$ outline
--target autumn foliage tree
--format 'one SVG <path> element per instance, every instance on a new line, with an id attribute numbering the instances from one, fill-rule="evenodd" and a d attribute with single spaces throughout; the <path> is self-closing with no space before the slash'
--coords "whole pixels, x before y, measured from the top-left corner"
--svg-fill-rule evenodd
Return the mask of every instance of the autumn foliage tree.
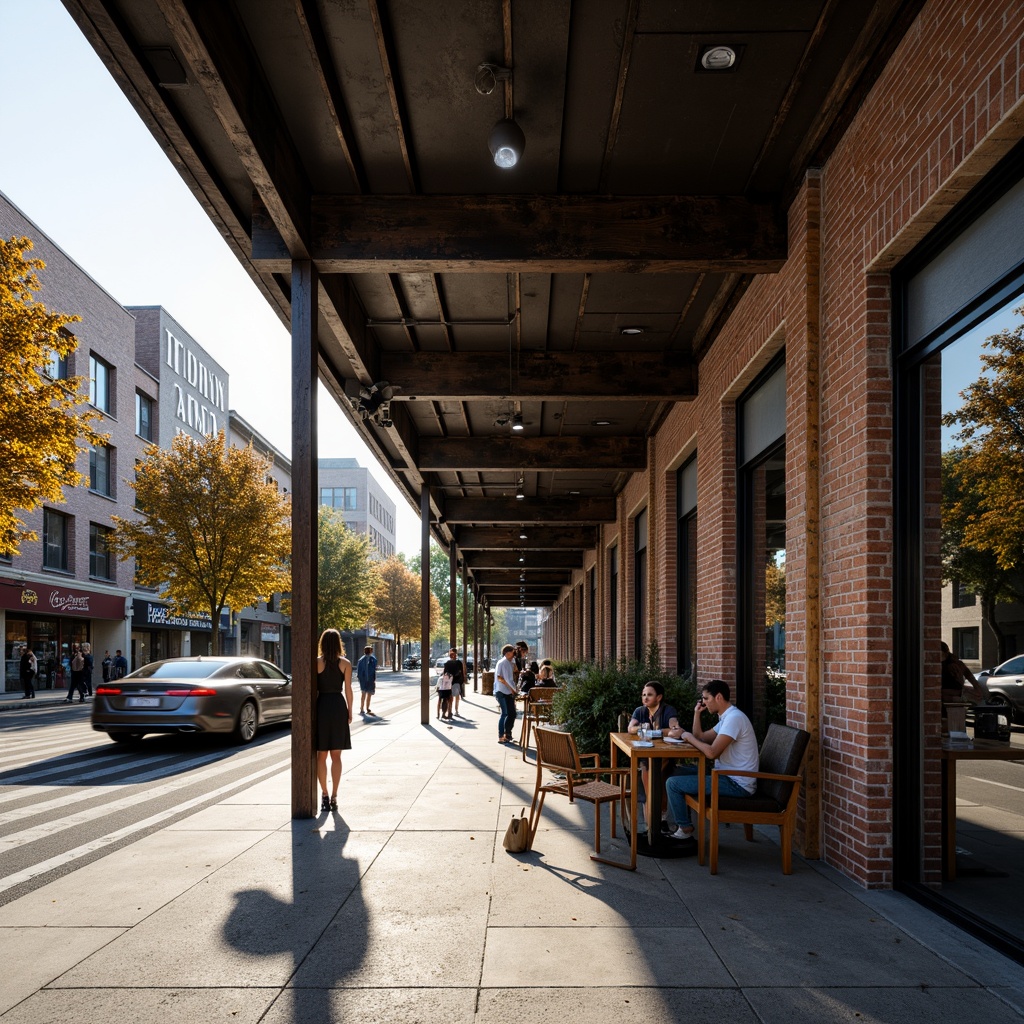
<path id="1" fill-rule="evenodd" d="M 961 392 L 962 405 L 943 416 L 944 427 L 960 427 L 954 436 L 959 445 L 944 454 L 942 487 L 943 575 L 946 582 L 958 581 L 980 596 L 984 619 L 1000 641 L 1001 655 L 1006 655 L 1007 641 L 996 622 L 995 605 L 1000 602 L 1024 600 L 1024 319 L 986 339 L 980 359 L 983 372 Z M 1024 306 L 1014 311 L 1016 316 L 1024 317 Z"/>
<path id="2" fill-rule="evenodd" d="M 268 479 L 269 462 L 252 449 L 228 446 L 223 431 L 199 441 L 180 433 L 167 450 L 152 445 L 137 468 L 135 482 L 137 519 L 116 518 L 115 548 L 122 559 L 135 556 L 137 583 L 162 589 L 179 611 L 207 611 L 212 619 L 212 650 L 219 653 L 219 624 L 223 608 L 238 609 L 289 589 L 290 503 Z"/>
<path id="3" fill-rule="evenodd" d="M 419 631 L 421 624 L 421 591 L 420 578 L 409 569 L 399 557 L 391 557 L 378 566 L 379 585 L 373 604 L 373 617 L 379 628 L 395 635 L 395 671 L 403 637 L 415 636 Z M 441 608 L 436 596 L 430 593 L 430 622 L 435 622 L 441 619 Z"/>
<path id="4" fill-rule="evenodd" d="M 65 360 L 78 345 L 66 325 L 79 321 L 81 317 L 51 311 L 34 296 L 41 286 L 36 273 L 46 266 L 41 259 L 27 257 L 34 244 L 27 237 L 6 239 L 0 238 L 0 468 L 0 556 L 18 555 L 20 541 L 38 539 L 35 533 L 27 528 L 22 516 L 46 502 L 64 503 L 63 487 L 75 487 L 82 479 L 75 462 L 86 445 L 103 445 L 106 436 L 98 434 L 90 423 L 101 417 L 97 412 L 80 408 L 89 398 L 82 390 L 84 377 L 52 378 L 46 370 L 55 356 Z"/>
<path id="5" fill-rule="evenodd" d="M 318 512 L 318 633 L 329 627 L 341 630 L 359 629 L 370 621 L 374 594 L 378 586 L 377 570 L 372 561 L 369 537 L 351 530 L 340 513 L 329 507 L 321 505 Z"/>

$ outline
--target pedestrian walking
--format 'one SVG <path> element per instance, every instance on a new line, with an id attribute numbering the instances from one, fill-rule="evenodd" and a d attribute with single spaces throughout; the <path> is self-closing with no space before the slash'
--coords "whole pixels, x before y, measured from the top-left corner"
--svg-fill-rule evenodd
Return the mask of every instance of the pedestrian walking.
<path id="1" fill-rule="evenodd" d="M 25 698 L 35 698 L 34 681 L 37 672 L 37 661 L 35 655 L 27 645 L 21 647 L 21 655 L 19 668 L 21 684 L 24 690 Z"/>
<path id="2" fill-rule="evenodd" d="M 361 697 L 360 704 L 360 714 L 374 715 L 370 706 L 375 690 L 377 660 L 373 653 L 373 647 L 368 645 L 364 647 L 364 653 L 357 663 L 357 676 L 359 684 Z"/>
<path id="3" fill-rule="evenodd" d="M 93 697 L 93 683 L 94 661 L 91 644 L 85 642 L 82 646 L 82 652 L 85 664 L 82 677 L 85 690 L 86 696 Z"/>
<path id="4" fill-rule="evenodd" d="M 111 674 L 111 679 L 118 679 L 124 677 L 128 672 L 128 663 L 122 653 L 121 649 L 117 649 L 113 660 Z"/>
<path id="5" fill-rule="evenodd" d="M 79 703 L 85 703 L 85 685 L 84 681 L 85 667 L 85 659 L 79 644 L 74 644 L 68 663 L 69 684 L 65 701 L 72 704 L 75 691 L 79 692 Z"/>
<path id="6" fill-rule="evenodd" d="M 450 675 L 452 681 L 451 690 L 452 703 L 449 707 L 447 718 L 451 719 L 453 715 L 458 716 L 461 699 L 465 691 L 466 672 L 463 663 L 458 657 L 457 649 L 453 647 L 449 650 L 448 659 L 443 666 L 442 673 Z"/>
<path id="7" fill-rule="evenodd" d="M 102 678 L 104 683 L 109 682 L 111 677 L 113 661 L 108 648 L 104 653 L 104 657 L 101 663 L 102 673 Z"/>

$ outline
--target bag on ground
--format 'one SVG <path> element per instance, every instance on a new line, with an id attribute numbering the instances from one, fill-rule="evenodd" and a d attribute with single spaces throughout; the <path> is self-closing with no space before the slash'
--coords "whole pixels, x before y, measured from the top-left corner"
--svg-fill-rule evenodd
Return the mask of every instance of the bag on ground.
<path id="1" fill-rule="evenodd" d="M 513 816 L 507 828 L 503 841 L 503 847 L 511 853 L 525 852 L 529 845 L 529 836 L 528 821 L 524 808 L 519 817 Z"/>

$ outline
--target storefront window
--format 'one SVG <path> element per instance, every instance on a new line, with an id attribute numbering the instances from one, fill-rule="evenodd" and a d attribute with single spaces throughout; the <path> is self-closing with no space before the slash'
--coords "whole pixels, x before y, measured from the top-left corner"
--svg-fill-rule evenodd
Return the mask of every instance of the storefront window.
<path id="1" fill-rule="evenodd" d="M 677 574 L 678 656 L 677 671 L 681 674 L 695 671 L 696 650 L 697 552 L 697 460 L 695 456 L 679 470 L 677 476 Z"/>
<path id="2" fill-rule="evenodd" d="M 1012 155 L 959 210 L 955 224 L 912 255 L 895 275 L 897 438 L 895 475 L 897 611 L 894 657 L 894 856 L 897 884 L 1024 963 L 1024 911 L 1005 895 L 1024 881 L 1024 729 L 1024 677 L 1013 657 L 1024 650 L 1024 318 L 1024 152 Z"/>
<path id="3" fill-rule="evenodd" d="M 739 403 L 739 500 L 741 532 L 739 585 L 740 589 L 740 662 L 737 683 L 737 703 L 747 711 L 760 738 L 771 723 L 786 723 L 785 604 L 786 535 L 785 423 L 785 365 L 770 368 Z"/>

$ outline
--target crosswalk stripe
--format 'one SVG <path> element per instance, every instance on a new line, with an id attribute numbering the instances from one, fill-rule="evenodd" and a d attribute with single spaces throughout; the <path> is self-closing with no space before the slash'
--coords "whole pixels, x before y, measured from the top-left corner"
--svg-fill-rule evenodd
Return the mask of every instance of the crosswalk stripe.
<path id="1" fill-rule="evenodd" d="M 219 760 L 205 771 L 196 771 L 154 788 L 149 788 L 74 814 L 66 815 L 38 826 L 0 838 L 0 848 L 9 849 L 48 837 L 81 824 L 199 783 L 235 768 L 244 767 L 267 756 L 267 751 L 260 748 L 244 756 Z M 94 798 L 97 792 L 91 788 L 84 792 L 78 791 L 45 802 L 47 810 Z M 41 809 L 39 803 L 0 814 L 0 825 L 9 823 L 39 814 Z M 124 789 L 145 781 L 155 773 L 149 773 L 140 776 L 117 788 Z M 208 763 L 201 758 L 175 765 L 176 770 Z"/>
<path id="2" fill-rule="evenodd" d="M 245 780 L 238 780 L 201 795 L 121 829 L 98 838 L 93 841 L 55 856 L 16 873 L 0 879 L 0 892 L 4 892 L 43 874 L 91 854 L 156 825 L 193 807 L 241 787 L 245 787 L 286 769 L 290 764 L 290 758 L 257 773 Z"/>

